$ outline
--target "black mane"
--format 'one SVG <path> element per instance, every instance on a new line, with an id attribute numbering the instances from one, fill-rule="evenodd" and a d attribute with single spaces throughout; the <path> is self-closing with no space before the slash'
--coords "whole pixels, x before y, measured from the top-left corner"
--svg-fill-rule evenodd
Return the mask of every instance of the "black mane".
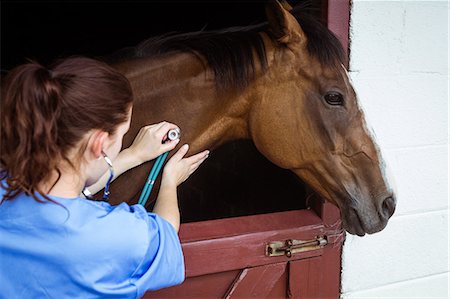
<path id="1" fill-rule="evenodd" d="M 267 62 L 264 44 L 259 32 L 263 31 L 271 35 L 267 23 L 257 25 L 241 27 L 233 27 L 221 30 L 211 31 L 202 31 L 187 33 L 169 33 L 164 35 L 153 37 L 143 41 L 135 47 L 130 47 L 122 49 L 105 58 L 108 63 L 117 63 L 129 59 L 156 56 L 172 52 L 187 52 L 204 57 L 214 72 L 218 89 L 223 90 L 231 87 L 241 89 L 245 88 L 255 76 L 255 63 L 260 63 L 263 70 L 267 69 Z M 307 37 L 307 49 L 310 55 L 318 59 L 320 63 L 326 66 L 337 66 L 345 63 L 345 55 L 341 44 L 334 34 L 304 7 L 297 7 L 291 11 L 301 26 Z M 253 58 L 253 50 L 257 55 Z"/>

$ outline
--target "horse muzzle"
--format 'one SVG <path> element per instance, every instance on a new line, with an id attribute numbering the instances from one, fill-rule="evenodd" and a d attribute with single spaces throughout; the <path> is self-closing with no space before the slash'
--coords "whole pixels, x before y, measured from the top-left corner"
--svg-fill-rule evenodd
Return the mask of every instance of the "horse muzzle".
<path id="1" fill-rule="evenodd" d="M 396 205 L 396 200 L 394 196 L 390 196 L 380 201 L 380 204 L 376 205 L 376 208 L 362 205 L 361 206 L 355 205 L 349 206 L 344 209 L 341 209 L 341 213 L 343 222 L 343 226 L 345 230 L 354 235 L 363 236 L 366 234 L 372 234 L 383 230 L 386 226 L 390 217 L 393 215 Z"/>

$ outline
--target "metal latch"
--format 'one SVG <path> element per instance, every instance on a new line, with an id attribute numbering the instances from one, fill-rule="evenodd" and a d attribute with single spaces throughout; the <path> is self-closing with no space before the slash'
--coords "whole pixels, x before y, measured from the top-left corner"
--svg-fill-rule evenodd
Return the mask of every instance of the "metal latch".
<path id="1" fill-rule="evenodd" d="M 295 240 L 289 239 L 285 241 L 277 241 L 271 242 L 266 245 L 266 256 L 280 256 L 285 255 L 289 257 L 296 253 L 302 252 L 319 249 L 328 244 L 327 240 L 325 236 L 320 236 L 315 239 L 309 240 Z"/>

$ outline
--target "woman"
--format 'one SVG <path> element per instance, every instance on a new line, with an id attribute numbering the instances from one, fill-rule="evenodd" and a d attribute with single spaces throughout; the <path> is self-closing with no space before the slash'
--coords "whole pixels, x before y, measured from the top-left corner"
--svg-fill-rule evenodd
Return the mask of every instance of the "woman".
<path id="1" fill-rule="evenodd" d="M 106 64 L 88 58 L 73 57 L 57 61 L 48 69 L 34 62 L 19 66 L 10 72 L 2 87 L 1 116 L 1 152 L 0 161 L 2 170 L 0 216 L 0 271 L 1 295 L 5 298 L 139 298 L 147 291 L 179 284 L 184 280 L 184 261 L 177 233 L 180 225 L 176 188 L 192 174 L 208 156 L 208 150 L 184 159 L 188 145 L 182 146 L 167 163 L 163 171 L 161 186 L 153 212 L 149 213 L 140 205 L 129 206 L 124 203 L 114 207 L 103 201 L 90 201 L 79 195 L 86 186 L 95 192 L 101 188 L 95 181 L 105 182 L 108 175 L 108 158 L 113 160 L 115 176 L 176 147 L 177 141 L 162 142 L 169 130 L 178 128 L 175 124 L 164 122 L 141 129 L 132 146 L 120 152 L 123 136 L 129 128 L 132 111 L 132 91 L 126 78 Z"/>

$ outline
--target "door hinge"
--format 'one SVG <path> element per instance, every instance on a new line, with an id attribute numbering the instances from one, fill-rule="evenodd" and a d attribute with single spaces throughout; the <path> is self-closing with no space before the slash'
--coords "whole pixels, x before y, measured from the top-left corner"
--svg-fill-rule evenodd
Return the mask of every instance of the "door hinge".
<path id="1" fill-rule="evenodd" d="M 280 256 L 284 255 L 290 257 L 296 253 L 319 249 L 327 245 L 327 241 L 326 236 L 319 236 L 314 239 L 310 240 L 296 240 L 290 239 L 283 241 L 277 241 L 271 242 L 266 245 L 266 256 L 272 257 L 275 256 Z"/>

